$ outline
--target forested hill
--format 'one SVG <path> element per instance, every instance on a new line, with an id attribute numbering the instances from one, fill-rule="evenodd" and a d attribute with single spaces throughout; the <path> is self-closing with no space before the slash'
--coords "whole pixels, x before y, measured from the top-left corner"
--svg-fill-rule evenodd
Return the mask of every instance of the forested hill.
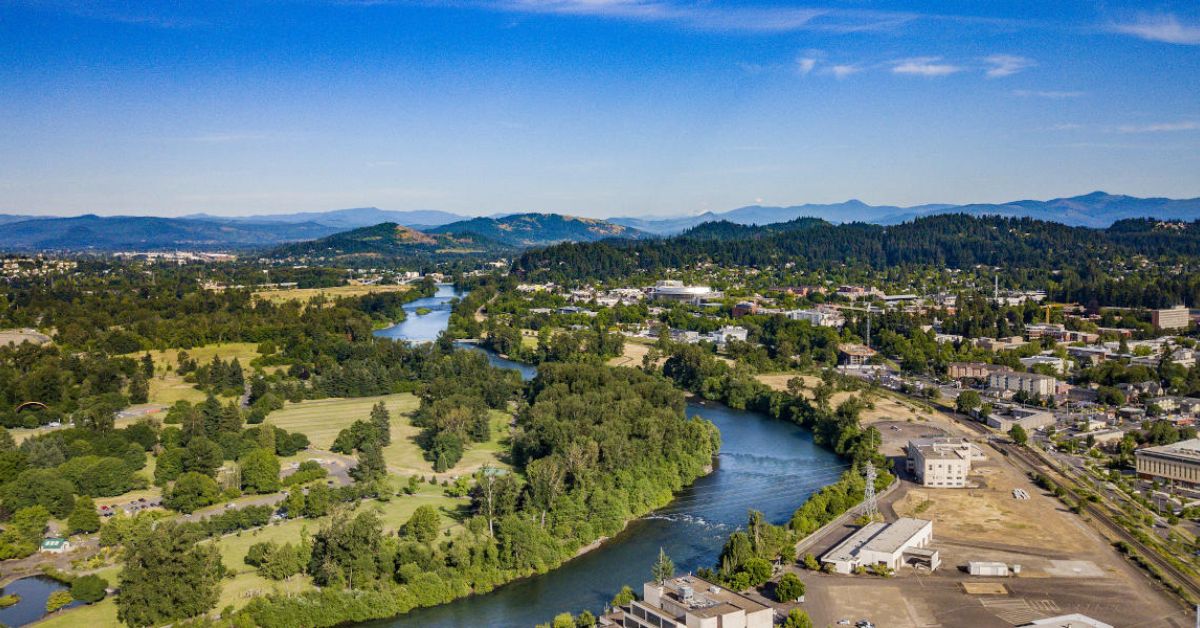
<path id="1" fill-rule="evenodd" d="M 337 261 L 376 259 L 391 261 L 403 259 L 443 259 L 472 254 L 492 253 L 504 249 L 501 245 L 474 234 L 435 234 L 423 232 L 394 223 L 384 223 L 377 225 L 351 230 L 315 240 L 290 244 L 278 247 L 268 252 L 266 256 L 276 258 L 298 258 Z"/>
<path id="2" fill-rule="evenodd" d="M 453 234 L 472 233 L 513 248 L 526 248 L 532 246 L 542 246 L 562 242 L 588 242 L 611 238 L 643 238 L 647 235 L 632 228 L 600 220 L 555 214 L 528 213 L 511 215 L 498 218 L 476 218 L 440 226 L 429 230 L 430 233 Z"/>
<path id="3" fill-rule="evenodd" d="M 860 223 L 833 225 L 820 220 L 804 219 L 761 227 L 751 227 L 713 222 L 667 240 L 564 244 L 527 252 L 515 262 L 515 270 L 526 275 L 570 279 L 603 279 L 670 268 L 684 268 L 708 261 L 721 266 L 768 267 L 791 262 L 800 268 L 823 268 L 844 264 L 880 269 L 900 265 L 929 265 L 946 268 L 966 268 L 977 265 L 1050 270 L 1073 269 L 1083 275 L 1098 264 L 1122 263 L 1139 254 L 1151 258 L 1187 256 L 1192 265 L 1200 258 L 1200 223 L 1166 223 L 1145 219 L 1124 220 L 1101 230 L 1022 218 L 978 217 L 963 215 L 937 215 L 894 226 L 883 226 Z"/>

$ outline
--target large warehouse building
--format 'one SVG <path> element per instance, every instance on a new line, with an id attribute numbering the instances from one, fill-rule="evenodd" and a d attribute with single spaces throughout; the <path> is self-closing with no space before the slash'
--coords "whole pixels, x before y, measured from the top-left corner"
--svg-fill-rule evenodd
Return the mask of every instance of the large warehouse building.
<path id="1" fill-rule="evenodd" d="M 823 564 L 831 564 L 837 573 L 850 574 L 857 568 L 883 564 L 894 571 L 910 560 L 923 563 L 932 571 L 941 563 L 937 552 L 926 548 L 932 540 L 932 521 L 906 517 L 902 517 L 891 523 L 873 522 L 859 529 L 820 558 Z"/>
<path id="2" fill-rule="evenodd" d="M 1200 488 L 1200 439 L 1192 439 L 1172 444 L 1135 450 L 1136 470 L 1139 477 L 1148 480 L 1163 480 L 1171 484 L 1192 488 Z"/>

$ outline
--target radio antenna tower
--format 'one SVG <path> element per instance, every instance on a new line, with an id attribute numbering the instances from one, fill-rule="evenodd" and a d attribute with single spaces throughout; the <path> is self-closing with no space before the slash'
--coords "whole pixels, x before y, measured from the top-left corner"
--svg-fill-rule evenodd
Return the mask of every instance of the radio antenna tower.
<path id="1" fill-rule="evenodd" d="M 867 461 L 865 471 L 866 479 L 865 492 L 863 506 L 863 515 L 869 518 L 873 521 L 879 518 L 879 514 L 875 488 L 876 472 L 873 463 Z"/>

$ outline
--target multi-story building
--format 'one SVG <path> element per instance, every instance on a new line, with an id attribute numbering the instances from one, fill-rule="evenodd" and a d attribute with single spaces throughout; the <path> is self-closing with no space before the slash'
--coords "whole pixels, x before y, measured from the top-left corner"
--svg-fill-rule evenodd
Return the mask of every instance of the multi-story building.
<path id="1" fill-rule="evenodd" d="M 972 460 L 984 459 L 981 450 L 963 437 L 935 437 L 910 440 L 906 448 L 908 470 L 915 475 L 918 482 L 926 487 L 947 488 L 966 488 Z"/>
<path id="2" fill-rule="evenodd" d="M 1066 363 L 1062 358 L 1052 355 L 1037 355 L 1018 359 L 1023 366 L 1031 369 L 1035 366 L 1040 365 L 1048 366 L 1055 372 L 1063 375 L 1066 371 Z"/>
<path id="3" fill-rule="evenodd" d="M 955 380 L 966 379 L 975 379 L 982 380 L 986 379 L 995 371 L 1001 370 L 1004 367 L 980 362 L 953 362 L 948 364 L 948 377 Z"/>
<path id="4" fill-rule="evenodd" d="M 1136 470 L 1139 477 L 1148 480 L 1163 480 L 1171 484 L 1194 489 L 1200 487 L 1200 439 L 1192 439 L 1168 445 L 1135 449 Z"/>
<path id="5" fill-rule="evenodd" d="M 1153 310 L 1151 312 L 1152 323 L 1156 329 L 1161 330 L 1186 328 L 1190 322 L 1190 317 L 1188 307 L 1179 305 L 1172 308 Z"/>
<path id="6" fill-rule="evenodd" d="M 988 378 L 989 388 L 999 391 L 1006 391 L 1014 393 L 1022 392 L 1028 395 L 1037 395 L 1043 398 L 1052 397 L 1057 391 L 1057 380 L 1053 377 L 1030 373 L 1024 373 L 1003 369 L 991 373 Z"/>
<path id="7" fill-rule="evenodd" d="M 873 349 L 861 344 L 846 343 L 839 345 L 839 363 L 844 365 L 853 366 L 861 366 L 867 363 L 876 353 Z"/>
<path id="8" fill-rule="evenodd" d="M 845 320 L 841 314 L 836 311 L 797 309 L 784 312 L 784 315 L 791 320 L 798 320 L 807 321 L 814 326 L 837 327 L 844 326 Z"/>
<path id="9" fill-rule="evenodd" d="M 614 624 L 628 628 L 772 628 L 774 610 L 742 595 L 725 589 L 695 576 L 671 578 L 663 583 L 649 582 L 643 584 L 643 599 L 635 601 L 604 618 Z"/>

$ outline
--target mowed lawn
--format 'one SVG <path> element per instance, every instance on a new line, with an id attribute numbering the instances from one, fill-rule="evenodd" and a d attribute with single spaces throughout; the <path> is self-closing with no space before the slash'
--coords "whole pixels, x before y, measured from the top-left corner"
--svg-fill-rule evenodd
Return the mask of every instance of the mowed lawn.
<path id="1" fill-rule="evenodd" d="M 412 429 L 407 417 L 419 406 L 419 400 L 409 393 L 382 396 L 355 398 L 334 398 L 318 400 L 308 400 L 298 403 L 287 403 L 285 407 L 268 415 L 265 421 L 291 432 L 301 432 L 307 436 L 314 447 L 328 450 L 340 430 L 350 426 L 355 420 L 367 420 L 374 405 L 380 401 L 384 402 L 391 415 L 394 435 L 406 426 Z"/>
<path id="2" fill-rule="evenodd" d="M 368 420 L 372 406 L 382 400 L 388 408 L 392 419 L 392 443 L 384 449 L 384 459 L 390 471 L 402 475 L 420 474 L 427 475 L 433 474 L 432 463 L 424 459 L 424 452 L 416 443 L 421 430 L 411 424 L 410 417 L 419 405 L 419 400 L 413 394 L 404 393 L 383 396 L 345 399 L 341 398 L 305 401 L 295 404 L 290 403 L 267 417 L 266 421 L 289 431 L 296 431 L 306 434 L 315 448 L 328 450 L 340 431 L 358 420 Z M 491 411 L 492 438 L 486 443 L 469 444 L 462 460 L 452 469 L 440 476 L 449 477 L 471 472 L 487 464 L 500 467 L 506 467 L 501 458 L 508 446 L 510 415 L 499 411 Z"/>

